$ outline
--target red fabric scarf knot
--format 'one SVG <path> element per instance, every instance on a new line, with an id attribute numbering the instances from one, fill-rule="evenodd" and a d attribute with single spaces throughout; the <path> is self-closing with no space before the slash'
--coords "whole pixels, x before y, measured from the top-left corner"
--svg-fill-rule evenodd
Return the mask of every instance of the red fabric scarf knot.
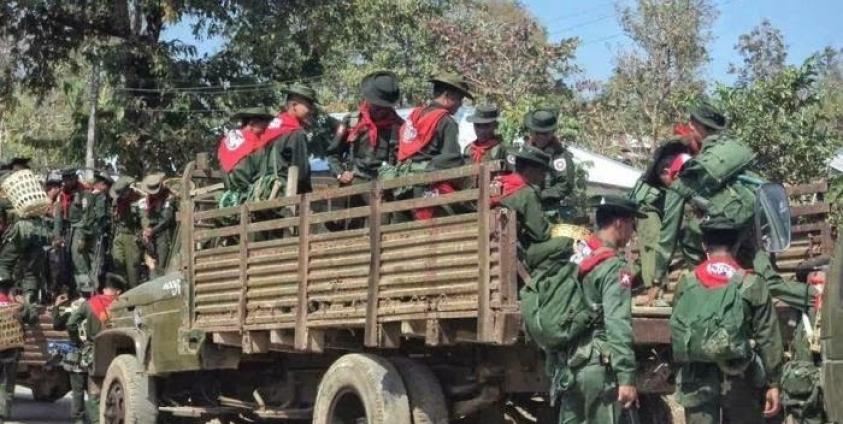
<path id="1" fill-rule="evenodd" d="M 512 173 L 495 177 L 495 183 L 500 184 L 501 188 L 501 194 L 491 197 L 491 206 L 493 207 L 498 206 L 503 199 L 515 193 L 527 185 L 527 184 L 523 176 L 517 173 Z"/>
<path id="2" fill-rule="evenodd" d="M 88 301 L 93 313 L 101 323 L 106 323 L 110 315 L 109 308 L 113 302 L 118 296 L 99 294 L 91 297 Z"/>
<path id="3" fill-rule="evenodd" d="M 702 286 L 708 289 L 715 289 L 726 286 L 736 273 L 743 271 L 740 266 L 733 258 L 716 258 L 706 260 L 695 268 L 694 273 L 695 276 Z"/>
<path id="4" fill-rule="evenodd" d="M 67 192 L 63 190 L 59 194 L 59 199 L 61 206 L 62 210 L 61 210 L 63 218 L 68 219 L 69 215 L 70 208 L 73 198 L 74 191 Z"/>
<path id="5" fill-rule="evenodd" d="M 264 140 L 257 134 L 245 128 L 230 130 L 220 141 L 218 149 L 218 157 L 222 168 L 224 172 L 228 173 L 232 171 L 240 161 L 255 151 L 260 149 L 265 145 Z"/>
<path id="6" fill-rule="evenodd" d="M 694 155 L 698 154 L 701 148 L 700 144 L 699 136 L 697 132 L 688 124 L 681 123 L 674 126 L 674 135 L 675 135 L 687 141 L 689 147 Z"/>
<path id="7" fill-rule="evenodd" d="M 677 177 L 685 164 L 688 161 L 692 158 L 691 155 L 684 153 L 680 153 L 675 157 L 671 163 L 668 168 L 668 174 L 671 179 L 673 179 Z"/>
<path id="8" fill-rule="evenodd" d="M 404 122 L 399 133 L 398 160 L 402 161 L 416 154 L 429 144 L 435 135 L 437 127 L 440 121 L 450 114 L 447 109 L 440 107 L 435 107 L 424 114 L 423 112 L 426 107 L 418 107 L 411 112 L 408 120 Z"/>
<path id="9" fill-rule="evenodd" d="M 303 126 L 298 118 L 285 112 L 281 112 L 272 120 L 263 134 L 261 135 L 260 140 L 261 147 L 265 146 L 279 137 L 289 134 L 295 131 L 303 129 Z"/>
<path id="10" fill-rule="evenodd" d="M 355 142 L 361 133 L 366 132 L 371 146 L 376 147 L 378 143 L 379 136 L 382 131 L 391 131 L 394 127 L 402 125 L 405 122 L 398 115 L 395 110 L 390 108 L 390 113 L 380 119 L 374 120 L 371 115 L 371 104 L 366 101 L 362 101 L 359 106 L 360 119 L 356 126 L 350 129 L 347 139 L 348 142 Z"/>
<path id="11" fill-rule="evenodd" d="M 478 163 L 482 162 L 484 157 L 487 152 L 499 144 L 500 141 L 496 138 L 489 139 L 481 140 L 476 140 L 469 145 L 469 152 L 472 159 L 474 163 Z"/>

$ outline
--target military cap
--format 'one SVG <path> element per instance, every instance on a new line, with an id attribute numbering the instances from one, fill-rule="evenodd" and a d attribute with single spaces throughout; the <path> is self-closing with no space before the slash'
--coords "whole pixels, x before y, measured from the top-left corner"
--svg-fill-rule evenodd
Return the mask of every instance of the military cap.
<path id="1" fill-rule="evenodd" d="M 96 182 L 103 182 L 110 185 L 114 182 L 113 181 L 112 179 L 106 172 L 98 170 L 94 170 L 93 173 L 93 181 Z"/>
<path id="2" fill-rule="evenodd" d="M 287 86 L 283 91 L 289 95 L 295 95 L 303 98 L 308 100 L 315 105 L 319 105 L 317 99 L 316 92 L 313 88 L 308 85 L 301 83 L 294 83 L 294 84 Z"/>
<path id="3" fill-rule="evenodd" d="M 461 76 L 454 73 L 442 73 L 428 79 L 430 82 L 444 84 L 462 93 L 466 97 L 473 100 L 474 96 L 471 92 L 468 82 Z"/>
<path id="4" fill-rule="evenodd" d="M 161 189 L 162 184 L 166 174 L 158 172 L 150 174 L 144 177 L 141 183 L 141 190 L 150 195 L 154 195 L 159 193 Z"/>
<path id="5" fill-rule="evenodd" d="M 639 211 L 638 204 L 634 201 L 627 198 L 615 195 L 597 195 L 599 196 L 594 196 L 589 199 L 589 204 L 598 210 L 610 210 L 633 217 L 640 218 L 645 218 L 647 215 Z"/>
<path id="6" fill-rule="evenodd" d="M 276 116 L 268 108 L 262 107 L 252 107 L 239 110 L 231 117 L 232 121 L 240 121 L 244 122 L 253 119 L 258 119 L 270 121 Z"/>
<path id="7" fill-rule="evenodd" d="M 725 129 L 728 123 L 726 117 L 716 108 L 712 105 L 706 102 L 702 102 L 698 106 L 691 110 L 690 115 L 691 119 L 700 123 L 709 128 L 719 131 Z"/>
<path id="8" fill-rule="evenodd" d="M 507 162 L 514 165 L 518 162 L 526 162 L 531 164 L 548 170 L 552 169 L 550 164 L 551 158 L 549 155 L 534 147 L 529 145 L 524 145 L 516 151 L 512 152 L 507 155 Z"/>
<path id="9" fill-rule="evenodd" d="M 532 131 L 540 133 L 546 133 L 553 132 L 557 129 L 558 123 L 558 113 L 556 110 L 549 108 L 541 108 L 529 112 L 525 115 L 524 122 L 525 127 Z"/>
<path id="10" fill-rule="evenodd" d="M 29 157 L 15 157 L 10 160 L 8 164 L 12 167 L 17 166 L 21 166 L 27 168 L 30 166 L 30 163 L 32 159 Z"/>
<path id="11" fill-rule="evenodd" d="M 110 288 L 117 289 L 122 291 L 127 285 L 126 281 L 123 277 L 118 274 L 109 272 L 105 274 L 104 282 L 103 284 L 104 288 Z"/>
<path id="12" fill-rule="evenodd" d="M 136 180 L 130 176 L 120 176 L 111 187 L 109 191 L 110 196 L 112 199 L 116 199 L 122 195 L 125 191 L 131 188 L 132 184 L 134 184 Z"/>
<path id="13" fill-rule="evenodd" d="M 663 158 L 684 153 L 689 154 L 691 153 L 690 147 L 680 140 L 678 139 L 670 139 L 658 147 L 654 153 L 652 159 L 648 165 L 644 173 L 642 174 L 644 181 L 652 186 L 657 186 L 661 185 L 659 178 L 660 170 L 656 168 Z"/>
<path id="14" fill-rule="evenodd" d="M 499 108 L 495 105 L 479 105 L 476 106 L 473 114 L 467 118 L 468 122 L 476 124 L 486 124 L 490 123 L 497 122 L 499 117 Z"/>
<path id="15" fill-rule="evenodd" d="M 700 228 L 703 232 L 729 230 L 738 230 L 745 226 L 724 215 L 718 215 L 714 216 L 706 215 L 700 220 Z"/>
<path id="16" fill-rule="evenodd" d="M 62 180 L 63 179 L 71 179 L 78 178 L 78 173 L 77 169 L 73 168 L 65 168 L 60 171 Z"/>
<path id="17" fill-rule="evenodd" d="M 376 71 L 364 77 L 361 82 L 361 95 L 365 100 L 374 105 L 384 107 L 394 107 L 400 98 L 400 90 L 398 78 L 394 73 L 387 71 Z"/>
<path id="18" fill-rule="evenodd" d="M 429 171 L 444 170 L 459 167 L 465 165 L 465 158 L 462 154 L 456 153 L 447 153 L 434 156 L 428 164 L 426 168 Z"/>

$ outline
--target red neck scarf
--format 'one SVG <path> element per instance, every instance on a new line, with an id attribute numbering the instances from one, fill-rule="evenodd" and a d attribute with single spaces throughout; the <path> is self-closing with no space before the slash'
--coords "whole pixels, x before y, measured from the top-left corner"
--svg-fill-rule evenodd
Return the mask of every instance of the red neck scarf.
<path id="1" fill-rule="evenodd" d="M 734 275 L 742 270 L 739 264 L 732 258 L 710 258 L 695 268 L 694 273 L 695 276 L 702 286 L 708 289 L 716 289 L 727 285 Z"/>
<path id="2" fill-rule="evenodd" d="M 440 121 L 449 115 L 449 111 L 442 107 L 436 106 L 424 114 L 423 111 L 428 107 L 418 107 L 412 111 L 407 121 L 403 124 L 399 133 L 398 160 L 402 161 L 414 155 L 423 149 L 434 137 L 436 128 Z"/>
<path id="3" fill-rule="evenodd" d="M 496 177 L 495 182 L 501 184 L 501 193 L 497 196 L 492 196 L 491 200 L 491 204 L 493 207 L 499 205 L 502 200 L 518 191 L 527 185 L 527 184 L 523 177 L 517 173 L 509 173 L 511 174 L 501 175 Z"/>
<path id="4" fill-rule="evenodd" d="M 677 177 L 685 164 L 688 161 L 692 158 L 691 155 L 684 153 L 680 153 L 673 160 L 668 168 L 668 174 L 671 179 L 673 179 Z"/>
<path id="5" fill-rule="evenodd" d="M 65 219 L 69 218 L 69 214 L 70 208 L 73 198 L 74 191 L 69 192 L 62 190 L 59 194 L 59 200 L 61 205 L 62 211 L 62 215 Z"/>
<path id="6" fill-rule="evenodd" d="M 698 154 L 701 148 L 701 145 L 698 134 L 696 132 L 689 124 L 678 124 L 674 126 L 674 135 L 678 136 L 683 139 L 687 141 L 687 145 L 691 150 L 692 154 L 694 155 Z"/>
<path id="7" fill-rule="evenodd" d="M 91 297 L 88 301 L 94 314 L 101 323 L 106 323 L 110 316 L 109 308 L 117 296 L 99 294 Z"/>
<path id="8" fill-rule="evenodd" d="M 17 303 L 15 300 L 6 294 L 2 293 L 0 293 L 0 307 L 5 306 L 9 306 Z"/>
<path id="9" fill-rule="evenodd" d="M 232 171 L 240 161 L 255 151 L 263 147 L 264 140 L 257 134 L 245 128 L 242 128 L 229 131 L 221 140 L 218 149 L 218 157 L 222 168 L 224 172 L 228 173 Z"/>
<path id="10" fill-rule="evenodd" d="M 440 195 L 454 193 L 456 190 L 450 182 L 446 181 L 444 181 L 433 184 L 432 188 L 423 195 L 426 197 L 437 197 Z M 422 208 L 414 209 L 413 213 L 415 220 L 420 221 L 428 220 L 434 218 L 436 207 L 426 207 Z"/>
<path id="11" fill-rule="evenodd" d="M 379 136 L 381 131 L 391 131 L 394 127 L 402 125 L 404 121 L 398 115 L 395 110 L 390 108 L 390 113 L 381 119 L 374 120 L 371 115 L 371 104 L 366 101 L 362 101 L 359 106 L 360 119 L 356 126 L 351 129 L 347 138 L 348 142 L 354 142 L 363 132 L 367 133 L 371 147 L 377 147 Z"/>
<path id="12" fill-rule="evenodd" d="M 304 129 L 299 119 L 285 112 L 281 112 L 272 120 L 263 134 L 261 135 L 260 140 L 261 147 L 265 146 L 279 137 L 289 134 L 295 131 Z"/>
<path id="13" fill-rule="evenodd" d="M 472 159 L 474 163 L 478 163 L 482 162 L 484 157 L 487 152 L 499 144 L 499 140 L 496 138 L 489 138 L 491 139 L 480 140 L 476 140 L 469 145 L 469 152 Z"/>
<path id="14" fill-rule="evenodd" d="M 613 248 L 604 245 L 604 244 L 596 235 L 592 235 L 586 242 L 587 245 L 591 252 L 579 265 L 579 273 L 581 276 L 585 276 L 593 270 L 600 264 L 611 257 L 615 256 L 616 252 Z"/>

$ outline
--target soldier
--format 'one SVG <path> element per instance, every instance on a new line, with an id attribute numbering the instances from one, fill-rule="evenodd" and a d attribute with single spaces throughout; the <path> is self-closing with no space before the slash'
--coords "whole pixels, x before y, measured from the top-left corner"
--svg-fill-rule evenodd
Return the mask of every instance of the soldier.
<path id="1" fill-rule="evenodd" d="M 127 283 L 127 289 L 132 289 L 140 283 L 139 271 L 142 255 L 139 245 L 140 241 L 138 236 L 141 232 L 140 210 L 137 203 L 141 196 L 132 186 L 135 182 L 134 178 L 127 176 L 121 176 L 110 189 L 110 196 L 113 203 L 112 224 L 114 233 L 111 251 L 111 258 L 115 274 L 125 279 Z"/>
<path id="2" fill-rule="evenodd" d="M 13 347 L 4 350 L 0 350 L 0 424 L 2 424 L 11 417 L 18 363 L 24 348 L 18 347 Z M 0 308 L 20 308 L 19 317 L 23 324 L 34 324 L 38 319 L 36 309 L 30 304 L 26 302 L 21 298 L 12 298 L 11 293 L 13 285 L 13 280 L 0 277 Z"/>
<path id="3" fill-rule="evenodd" d="M 720 423 L 722 415 L 724 423 L 765 423 L 765 417 L 774 417 L 779 411 L 779 382 L 783 352 L 781 336 L 776 312 L 764 279 L 741 267 L 731 252 L 737 244 L 741 225 L 725 217 L 705 218 L 701 224 L 704 249 L 708 259 L 682 280 L 676 294 L 675 306 L 671 320 L 675 359 L 684 362 L 677 377 L 677 399 L 685 408 L 686 424 Z M 729 328 L 731 313 L 739 314 L 736 323 L 746 329 L 746 333 Z M 720 337 L 716 328 L 699 329 L 702 322 L 708 325 L 726 329 L 729 338 Z M 740 299 L 728 304 L 730 283 Z M 709 317 L 708 321 L 690 321 L 692 317 Z M 704 346 L 694 351 L 699 339 L 705 339 Z M 725 294 L 708 295 L 713 289 Z M 710 312 L 705 308 L 729 308 Z M 721 303 L 711 303 L 715 295 Z M 723 315 L 713 317 L 708 314 L 715 312 Z M 743 354 L 725 354 L 727 350 Z M 716 358 L 705 358 L 716 353 Z"/>
<path id="4" fill-rule="evenodd" d="M 550 108 L 541 108 L 525 114 L 524 125 L 529 131 L 528 144 L 541 150 L 550 156 L 552 170 L 547 177 L 540 194 L 545 212 L 552 223 L 569 222 L 580 222 L 584 220 L 585 214 L 580 205 L 580 198 L 584 192 L 584 187 L 582 182 L 578 180 L 577 171 L 571 154 L 554 134 L 558 125 L 558 112 Z"/>
<path id="5" fill-rule="evenodd" d="M 453 215 L 460 213 L 466 212 L 468 208 L 457 203 L 453 203 L 435 207 L 426 207 L 413 210 L 413 216 L 415 220 L 427 220 L 437 217 Z M 433 158 L 427 165 L 427 170 L 432 172 L 442 170 L 463 166 L 465 162 L 464 158 L 460 153 L 455 153 L 439 155 Z M 446 180 L 436 182 L 430 185 L 424 193 L 423 197 L 428 198 L 432 198 L 447 194 L 453 193 L 461 189 L 461 182 L 457 180 Z"/>
<path id="6" fill-rule="evenodd" d="M 117 299 L 125 285 L 125 281 L 118 275 L 111 273 L 106 273 L 101 294 L 95 294 L 72 310 L 61 314 L 55 312 L 59 307 L 54 308 L 54 328 L 66 329 L 74 346 L 79 349 L 69 356 L 73 358 L 65 358 L 66 369 L 70 369 L 71 384 L 73 392 L 72 416 L 74 424 L 84 423 L 86 416 L 89 423 L 96 424 L 99 418 L 99 393 L 96 384 L 91 384 L 88 378 L 89 369 L 93 359 L 94 348 L 93 341 L 97 334 L 106 327 L 109 317 L 111 304 Z M 57 306 L 68 300 L 64 296 L 56 301 Z M 85 398 L 86 391 L 88 399 L 86 403 Z"/>
<path id="7" fill-rule="evenodd" d="M 261 137 L 261 142 L 264 146 L 260 152 L 261 172 L 262 178 L 259 182 L 263 188 L 257 188 L 260 200 L 269 198 L 271 193 L 266 192 L 267 187 L 275 192 L 283 188 L 286 184 L 288 169 L 293 166 L 298 167 L 298 193 L 306 193 L 311 191 L 311 174 L 309 160 L 308 138 L 305 127 L 309 125 L 314 114 L 317 103 L 316 94 L 311 87 L 301 84 L 294 84 L 285 90 L 287 94 L 286 108 L 273 119 Z M 266 179 L 271 180 L 272 184 L 266 183 Z"/>
<path id="8" fill-rule="evenodd" d="M 592 325 L 593 329 L 583 334 L 575 345 L 566 352 L 560 352 L 555 381 L 562 393 L 560 408 L 560 423 L 606 424 L 619 422 L 622 414 L 621 408 L 629 410 L 637 407 L 638 397 L 635 382 L 636 361 L 632 345 L 631 296 L 630 292 L 633 276 L 624 257 L 622 250 L 633 236 L 636 218 L 642 218 L 636 203 L 624 198 L 609 195 L 595 197 L 592 202 L 596 208 L 596 233 L 587 240 L 582 252 L 571 259 L 579 265 L 579 275 L 586 304 L 595 305 L 592 309 L 601 311 L 601 316 Z"/>
<path id="9" fill-rule="evenodd" d="M 218 150 L 218 156 L 222 169 L 225 173 L 225 181 L 227 190 L 231 193 L 233 204 L 239 204 L 246 200 L 250 186 L 255 182 L 260 175 L 260 164 L 255 153 L 263 148 L 261 137 L 274 117 L 268 110 L 259 107 L 242 110 L 232 116 L 232 121 L 237 121 L 238 127 L 227 132 L 221 141 Z"/>
<path id="10" fill-rule="evenodd" d="M 65 270 L 71 270 L 76 290 L 89 293 L 95 290 L 90 274 L 89 240 L 90 236 L 89 230 L 85 228 L 91 203 L 91 193 L 82 188 L 75 169 L 65 169 L 62 173 L 63 187 L 54 208 L 53 242 L 55 246 L 64 247 L 71 263 L 67 264 Z"/>
<path id="11" fill-rule="evenodd" d="M 467 121 L 473 124 L 475 134 L 477 138 L 473 141 L 465 148 L 464 155 L 470 159 L 472 163 L 478 163 L 490 161 L 502 160 L 506 160 L 506 149 L 502 142 L 500 136 L 496 133 L 498 126 L 499 111 L 497 105 L 478 105 L 475 109 L 474 114 L 468 117 Z"/>
<path id="12" fill-rule="evenodd" d="M 91 279 L 95 286 L 99 286 L 100 277 L 104 274 L 108 266 L 108 253 L 110 249 L 111 235 L 111 200 L 109 196 L 109 190 L 113 181 L 105 172 L 95 171 L 91 192 L 91 204 L 85 225 L 86 231 L 89 235 L 89 250 Z"/>
<path id="13" fill-rule="evenodd" d="M 45 248 L 51 244 L 52 236 L 51 230 L 40 214 L 21 216 L 4 232 L 0 248 L 0 280 L 16 281 L 16 287 L 22 291 L 27 302 L 34 304 L 39 301 L 39 290 L 47 287 L 49 267 Z M 15 279 L 16 270 L 20 270 L 20 280 Z"/>
<path id="14" fill-rule="evenodd" d="M 328 150 L 328 161 L 331 171 L 335 175 L 341 186 L 358 183 L 365 183 L 377 179 L 382 164 L 396 165 L 395 149 L 397 145 L 398 131 L 403 123 L 394 108 L 401 96 L 397 76 L 391 72 L 379 71 L 368 75 L 361 81 L 361 92 L 363 99 L 357 111 L 348 115 L 343 119 L 342 124 Z"/>
<path id="15" fill-rule="evenodd" d="M 154 270 L 150 270 L 150 275 L 161 276 L 166 270 L 175 228 L 177 203 L 175 197 L 168 188 L 163 185 L 164 173 L 153 173 L 144 178 L 140 188 L 146 193 L 146 197 L 140 201 L 142 232 L 141 240 L 146 248 L 147 254 L 155 260 Z"/>

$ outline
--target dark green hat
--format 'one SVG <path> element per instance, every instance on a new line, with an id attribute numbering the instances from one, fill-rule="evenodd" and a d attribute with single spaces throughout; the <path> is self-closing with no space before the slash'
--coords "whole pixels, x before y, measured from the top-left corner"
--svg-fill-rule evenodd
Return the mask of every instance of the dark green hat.
<path id="1" fill-rule="evenodd" d="M 468 122 L 476 124 L 487 124 L 497 122 L 499 117 L 499 108 L 495 105 L 479 105 L 475 107 L 474 114 L 468 117 L 467 120 Z"/>
<path id="2" fill-rule="evenodd" d="M 283 91 L 289 95 L 296 95 L 311 101 L 314 105 L 318 105 L 317 97 L 316 92 L 313 88 L 305 84 L 301 83 L 295 83 L 285 88 Z"/>
<path id="3" fill-rule="evenodd" d="M 551 159 L 549 155 L 534 147 L 529 145 L 523 145 L 519 150 L 511 152 L 507 156 L 507 162 L 514 165 L 518 162 L 527 162 L 533 165 L 538 166 L 547 170 L 552 170 L 550 163 Z"/>
<path id="4" fill-rule="evenodd" d="M 126 281 L 123 277 L 118 274 L 114 273 L 106 273 L 104 280 L 104 288 L 109 287 L 121 290 L 125 289 L 126 285 L 127 285 Z"/>
<path id="5" fill-rule="evenodd" d="M 709 216 L 707 215 L 700 220 L 700 228 L 703 232 L 729 230 L 738 230 L 746 226 L 736 222 L 725 215 Z"/>
<path id="6" fill-rule="evenodd" d="M 454 73 L 442 73 L 429 79 L 430 82 L 444 84 L 460 92 L 466 97 L 473 100 L 474 97 L 470 90 L 470 87 L 467 81 L 461 76 Z"/>
<path id="7" fill-rule="evenodd" d="M 268 121 L 271 121 L 275 116 L 270 109 L 263 107 L 252 107 L 239 110 L 230 118 L 234 121 L 240 121 L 244 122 L 253 119 L 260 119 Z"/>
<path id="8" fill-rule="evenodd" d="M 93 173 L 93 177 L 94 181 L 104 182 L 107 184 L 111 185 L 113 182 L 112 178 L 105 172 L 103 171 L 95 170 Z"/>
<path id="9" fill-rule="evenodd" d="M 397 76 L 394 73 L 386 71 L 378 71 L 370 74 L 363 78 L 361 82 L 361 94 L 364 99 L 373 105 L 385 107 L 394 107 L 400 98 L 400 89 Z"/>
<path id="10" fill-rule="evenodd" d="M 683 142 L 677 139 L 672 139 L 665 142 L 656 149 L 651 160 L 642 176 L 645 182 L 652 186 L 659 186 L 663 183 L 659 180 L 660 170 L 656 169 L 656 168 L 661 160 L 666 157 L 683 153 L 687 154 L 691 153 L 690 147 Z"/>
<path id="11" fill-rule="evenodd" d="M 462 154 L 456 153 L 447 153 L 434 156 L 428 164 L 426 169 L 429 171 L 443 170 L 447 169 L 456 168 L 465 165 L 465 158 Z"/>
<path id="12" fill-rule="evenodd" d="M 78 178 L 78 173 L 77 169 L 73 168 L 65 168 L 60 171 L 62 180 L 63 179 L 67 179 Z"/>
<path id="13" fill-rule="evenodd" d="M 718 131 L 724 130 L 728 124 L 726 117 L 716 108 L 712 105 L 706 102 L 702 102 L 690 112 L 690 118 L 695 121 L 699 122 L 705 126 Z"/>
<path id="14" fill-rule="evenodd" d="M 638 204 L 634 201 L 627 198 L 615 195 L 597 195 L 599 196 L 594 196 L 589 199 L 589 204 L 598 210 L 611 210 L 631 217 L 642 218 L 646 218 L 645 214 L 639 211 Z"/>
<path id="15" fill-rule="evenodd" d="M 129 176 L 120 176 L 111 187 L 109 191 L 110 196 L 112 199 L 116 199 L 122 195 L 126 190 L 130 189 L 131 185 L 137 181 L 133 177 Z"/>
<path id="16" fill-rule="evenodd" d="M 556 110 L 548 108 L 543 108 L 528 112 L 525 116 L 524 121 L 525 127 L 534 132 L 545 133 L 553 132 L 557 129 L 558 123 L 558 113 Z"/>

